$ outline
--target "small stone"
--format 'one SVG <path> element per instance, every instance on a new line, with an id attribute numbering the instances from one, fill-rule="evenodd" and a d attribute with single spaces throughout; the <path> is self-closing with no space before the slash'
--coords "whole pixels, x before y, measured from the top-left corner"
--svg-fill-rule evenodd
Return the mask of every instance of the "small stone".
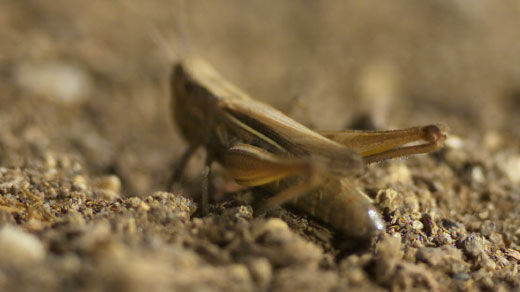
<path id="1" fill-rule="evenodd" d="M 485 253 L 483 240 L 479 237 L 472 235 L 466 239 L 464 243 L 464 247 L 467 253 L 473 257 L 476 257 L 481 255 Z"/>
<path id="2" fill-rule="evenodd" d="M 509 157 L 500 163 L 499 162 L 499 166 L 505 174 L 508 179 L 513 183 L 516 184 L 520 183 L 520 156 L 511 156 L 513 157 Z"/>
<path id="3" fill-rule="evenodd" d="M 57 61 L 51 61 L 37 64 L 22 64 L 16 68 L 15 75 L 16 81 L 20 87 L 28 91 L 51 100 L 66 104 L 76 104 L 84 100 L 89 93 L 92 87 L 90 78 L 85 71 L 81 67 L 66 63 Z"/>
<path id="4" fill-rule="evenodd" d="M 401 205 L 402 201 L 402 196 L 394 190 L 392 189 L 386 189 L 378 191 L 376 198 L 376 202 L 378 206 L 382 209 L 388 208 L 389 211 L 392 211 L 396 209 Z"/>
<path id="5" fill-rule="evenodd" d="M 84 176 L 80 175 L 77 175 L 73 177 L 74 186 L 78 189 L 81 190 L 86 190 L 87 188 L 86 180 Z"/>
<path id="6" fill-rule="evenodd" d="M 93 184 L 96 188 L 104 190 L 113 192 L 117 194 L 119 194 L 121 190 L 121 181 L 119 177 L 115 175 L 108 175 L 95 179 L 93 183 Z"/>
<path id="7" fill-rule="evenodd" d="M 141 202 L 138 208 L 141 211 L 145 211 L 145 212 L 149 210 L 150 210 L 150 206 L 146 203 L 145 202 Z"/>
<path id="8" fill-rule="evenodd" d="M 248 270 L 244 265 L 240 264 L 234 264 L 229 267 L 228 272 L 230 276 L 234 281 L 242 283 L 250 282 L 251 278 L 251 276 Z"/>
<path id="9" fill-rule="evenodd" d="M 286 222 L 276 218 L 272 218 L 265 222 L 257 222 L 252 231 L 253 238 L 259 244 L 251 247 L 251 250 L 243 250 L 249 255 L 254 254 L 254 255 L 266 257 L 272 265 L 277 267 L 315 262 L 318 258 L 322 257 L 322 252 L 318 247 L 298 236 L 289 228 Z"/>
<path id="10" fill-rule="evenodd" d="M 119 198 L 120 198 L 120 194 L 117 193 L 112 191 L 106 190 L 105 190 L 101 192 L 102 194 L 102 198 L 107 201 L 110 202 L 114 201 Z"/>
<path id="11" fill-rule="evenodd" d="M 335 291 L 337 288 L 339 279 L 336 272 L 324 270 L 313 266 L 300 266 L 293 268 L 286 268 L 278 270 L 271 284 L 269 291 L 311 291 L 315 292 L 324 291 Z"/>
<path id="12" fill-rule="evenodd" d="M 466 281 L 470 279 L 470 275 L 467 273 L 456 273 L 458 274 L 454 274 L 453 277 L 456 280 L 462 281 Z"/>
<path id="13" fill-rule="evenodd" d="M 411 184 L 412 180 L 412 175 L 410 170 L 405 164 L 399 163 L 394 163 L 389 166 L 389 170 L 390 174 L 383 179 L 383 183 L 388 184 L 394 184 L 398 183 L 407 184 Z"/>
<path id="14" fill-rule="evenodd" d="M 447 161 L 458 167 L 463 167 L 464 163 L 468 162 L 469 156 L 468 151 L 465 150 L 461 148 L 455 148 L 447 147 L 446 158 Z"/>
<path id="15" fill-rule="evenodd" d="M 482 278 L 480 281 L 484 287 L 488 289 L 492 289 L 494 285 L 494 281 L 493 280 L 490 276 L 485 276 L 487 277 Z"/>
<path id="16" fill-rule="evenodd" d="M 62 266 L 64 271 L 69 273 L 73 273 L 79 271 L 81 268 L 82 261 L 80 257 L 78 255 L 71 253 L 69 253 L 64 255 L 61 261 Z"/>
<path id="17" fill-rule="evenodd" d="M 30 264 L 39 262 L 45 258 L 45 250 L 41 242 L 37 237 L 18 228 L 7 225 L 0 230 L 0 258 L 13 264 Z"/>
<path id="18" fill-rule="evenodd" d="M 358 268 L 348 272 L 346 276 L 346 277 L 348 280 L 349 284 L 351 284 L 355 286 L 357 285 L 361 285 L 363 282 L 367 280 L 367 278 L 366 274 L 362 269 Z"/>
<path id="19" fill-rule="evenodd" d="M 478 264 L 482 267 L 489 271 L 496 269 L 497 265 L 494 263 L 486 252 L 484 239 L 477 236 L 471 235 L 465 240 L 464 244 L 464 248 L 469 255 L 476 259 Z"/>
<path id="20" fill-rule="evenodd" d="M 436 242 L 440 245 L 451 245 L 453 242 L 453 240 L 449 233 L 445 232 L 442 232 L 435 238 Z"/>
<path id="21" fill-rule="evenodd" d="M 489 211 L 488 209 L 484 209 L 478 213 L 478 217 L 483 220 L 487 219 L 489 216 Z"/>
<path id="22" fill-rule="evenodd" d="M 509 248 L 507 249 L 506 250 L 506 256 L 510 258 L 515 260 L 520 263 L 520 253 L 519 251 L 514 249 Z"/>
<path id="23" fill-rule="evenodd" d="M 428 236 L 432 236 L 438 229 L 431 215 L 427 213 L 423 213 L 425 214 L 422 214 L 421 220 L 424 226 L 424 230 L 425 232 Z"/>
<path id="24" fill-rule="evenodd" d="M 419 201 L 417 197 L 413 194 L 407 194 L 409 195 L 405 195 L 403 204 L 405 209 L 412 213 L 414 213 L 419 214 L 418 217 L 419 219 L 420 217 L 420 216 L 419 209 L 420 211 Z"/>
<path id="25" fill-rule="evenodd" d="M 473 167 L 471 171 L 471 177 L 474 183 L 481 184 L 485 182 L 485 176 L 482 167 L 476 166 L 477 167 Z"/>
<path id="26" fill-rule="evenodd" d="M 467 268 L 463 260 L 463 256 L 460 250 L 450 246 L 445 246 L 441 247 L 434 247 L 436 248 L 428 247 L 423 247 L 418 249 L 416 256 L 417 259 L 430 265 L 436 267 L 444 267 L 454 273 L 466 272 Z"/>
<path id="27" fill-rule="evenodd" d="M 106 242 L 106 239 L 110 237 L 111 233 L 111 229 L 110 224 L 106 221 L 101 221 L 91 225 L 87 225 L 87 230 L 84 237 L 82 238 L 81 243 L 82 249 L 92 251 L 96 250 L 98 248 L 108 248 L 105 246 L 99 245 L 100 242 Z"/>
<path id="28" fill-rule="evenodd" d="M 496 230 L 496 226 L 494 222 L 492 221 L 487 220 L 483 222 L 480 229 L 483 236 L 488 237 Z"/>
<path id="29" fill-rule="evenodd" d="M 136 208 L 138 208 L 140 205 L 142 201 L 139 197 L 132 197 L 128 199 L 128 203 L 129 203 L 131 207 Z"/>
<path id="30" fill-rule="evenodd" d="M 468 271 L 469 265 L 470 264 L 468 264 L 461 259 L 463 258 L 457 258 L 461 260 L 452 262 L 449 268 L 453 274 L 462 273 Z M 459 252 L 459 254 L 461 254 L 460 250 L 458 250 Z"/>
<path id="31" fill-rule="evenodd" d="M 44 158 L 45 164 L 46 167 L 52 169 L 56 168 L 57 164 L 57 161 L 55 157 L 50 153 L 46 153 Z"/>
<path id="32" fill-rule="evenodd" d="M 40 231 L 47 227 L 48 227 L 49 224 L 42 221 L 34 217 L 32 217 L 26 222 L 25 226 L 24 226 L 26 230 L 31 232 Z"/>
<path id="33" fill-rule="evenodd" d="M 465 143 L 464 142 L 461 138 L 456 136 L 452 134 L 450 134 L 446 140 L 445 143 L 446 146 L 453 149 L 461 149 L 463 148 Z"/>
<path id="34" fill-rule="evenodd" d="M 108 201 L 113 201 L 120 198 L 121 186 L 121 181 L 119 177 L 115 175 L 108 175 L 106 176 L 100 177 L 93 180 L 92 185 L 101 192 L 102 198 Z"/>
<path id="35" fill-rule="evenodd" d="M 412 223 L 412 228 L 415 230 L 422 230 L 424 226 L 422 222 L 417 220 L 414 220 Z"/>
<path id="36" fill-rule="evenodd" d="M 483 146 L 490 151 L 495 151 L 499 149 L 503 144 L 503 139 L 501 135 L 498 132 L 494 131 L 489 131 L 484 134 L 482 141 Z"/>
<path id="37" fill-rule="evenodd" d="M 2 209 L 0 209 L 0 226 L 2 226 L 8 224 L 15 224 L 16 222 L 13 216 L 9 211 Z"/>
<path id="38" fill-rule="evenodd" d="M 389 279 L 394 273 L 400 260 L 403 256 L 401 249 L 401 240 L 396 237 L 387 237 L 380 241 L 376 247 L 376 253 L 375 257 L 376 263 L 375 269 L 376 273 L 376 277 L 378 280 L 383 282 Z"/>
<path id="39" fill-rule="evenodd" d="M 256 258 L 247 262 L 247 266 L 251 275 L 253 279 L 259 287 L 259 290 L 262 291 L 266 289 L 271 281 L 272 277 L 272 268 L 269 262 L 266 258 L 260 257 L 262 258 Z"/>
<path id="40" fill-rule="evenodd" d="M 83 216 L 80 212 L 73 210 L 68 210 L 68 213 L 64 216 L 59 219 L 59 222 L 72 226 L 76 227 L 83 227 L 85 224 L 85 220 Z"/>
<path id="41" fill-rule="evenodd" d="M 387 118 L 390 112 L 390 106 L 397 97 L 400 96 L 400 75 L 394 62 L 389 59 L 383 58 L 373 58 L 363 67 L 360 76 L 359 84 L 360 94 L 359 104 L 363 112 L 367 112 L 372 119 L 375 126 L 379 127 L 387 123 Z"/>

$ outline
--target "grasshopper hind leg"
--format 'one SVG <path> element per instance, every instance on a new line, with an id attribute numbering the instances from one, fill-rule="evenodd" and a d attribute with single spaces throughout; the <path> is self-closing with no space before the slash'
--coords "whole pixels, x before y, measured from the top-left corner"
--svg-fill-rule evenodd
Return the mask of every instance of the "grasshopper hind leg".
<path id="1" fill-rule="evenodd" d="M 321 183 L 321 178 L 322 168 L 317 164 L 305 159 L 276 155 L 256 146 L 245 144 L 240 144 L 230 148 L 225 155 L 224 166 L 238 184 L 245 186 L 260 186 L 275 182 L 288 177 L 299 176 L 303 178 L 301 183 L 297 184 L 282 191 L 265 201 L 255 208 L 258 213 L 262 213 L 277 205 L 280 205 L 303 195 L 311 191 Z"/>

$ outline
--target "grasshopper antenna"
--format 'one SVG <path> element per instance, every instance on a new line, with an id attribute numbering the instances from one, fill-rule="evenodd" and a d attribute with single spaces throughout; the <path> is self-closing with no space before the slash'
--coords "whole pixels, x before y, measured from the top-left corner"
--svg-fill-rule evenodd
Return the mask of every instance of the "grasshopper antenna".
<path id="1" fill-rule="evenodd" d="M 179 60 L 179 57 L 172 48 L 164 36 L 155 24 L 149 23 L 149 29 L 150 33 L 149 35 L 153 42 L 157 44 L 163 51 L 165 51 L 170 63 L 174 63 L 175 61 Z"/>
<path id="2" fill-rule="evenodd" d="M 157 25 L 153 23 L 147 19 L 143 19 L 144 24 L 148 29 L 148 36 L 152 42 L 156 44 L 159 49 L 164 52 L 167 58 L 170 63 L 174 63 L 180 59 L 179 55 L 173 48 L 170 43 L 165 36 L 160 30 Z M 177 25 L 181 35 L 180 38 L 182 39 L 183 45 L 181 50 L 185 50 L 187 37 L 186 33 L 187 29 L 186 18 L 180 19 L 182 17 L 177 17 L 178 20 Z M 140 11 L 134 4 L 127 1 L 119 1 L 123 6 L 137 15 L 141 15 Z M 184 1 L 180 1 L 179 5 L 179 9 L 186 11 Z M 181 13 L 181 16 L 185 15 L 185 13 Z"/>
<path id="3" fill-rule="evenodd" d="M 180 55 L 175 52 L 170 45 L 163 34 L 160 31 L 156 25 L 151 23 L 148 23 L 150 34 L 151 39 L 160 47 L 166 52 L 172 64 L 173 63 L 181 59 L 181 56 L 189 55 L 190 50 L 191 51 L 189 35 L 188 14 L 188 3 L 184 0 L 177 1 L 177 8 L 173 10 L 178 12 L 176 17 L 177 21 L 177 27 L 180 34 L 181 44 Z"/>
<path id="4" fill-rule="evenodd" d="M 191 48 L 190 46 L 191 42 L 189 36 L 190 36 L 189 32 L 188 13 L 189 13 L 187 1 L 183 0 L 178 0 L 178 7 L 177 11 L 179 11 L 177 18 L 178 22 L 177 23 L 178 29 L 179 27 L 182 42 L 181 47 L 181 51 L 182 55 L 189 55 L 189 52 L 191 52 Z"/>

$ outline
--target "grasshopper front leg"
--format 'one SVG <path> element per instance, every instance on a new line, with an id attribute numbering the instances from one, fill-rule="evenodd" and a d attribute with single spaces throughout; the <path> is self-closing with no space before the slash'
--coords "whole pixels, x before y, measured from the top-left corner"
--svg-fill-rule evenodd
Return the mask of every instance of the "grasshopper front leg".
<path id="1" fill-rule="evenodd" d="M 257 212 L 262 213 L 277 205 L 279 205 L 296 198 L 309 192 L 315 188 L 320 184 L 321 180 L 322 167 L 318 164 L 309 159 L 288 157 L 276 155 L 256 146 L 245 144 L 240 144 L 230 148 L 226 153 L 222 164 L 235 180 L 238 183 L 245 186 L 259 186 L 278 181 L 285 178 L 298 175 L 303 176 L 302 183 L 301 183 L 280 192 L 266 201 L 257 208 Z"/>
<path id="2" fill-rule="evenodd" d="M 206 159 L 205 161 L 203 173 L 202 190 L 202 198 L 201 202 L 202 206 L 202 214 L 204 217 L 207 213 L 207 211 L 209 204 L 210 180 L 211 178 L 211 165 L 214 159 L 212 154 L 208 152 L 206 155 Z"/>
<path id="3" fill-rule="evenodd" d="M 203 170 L 202 193 L 201 207 L 202 211 L 202 215 L 206 215 L 209 204 L 209 200 L 211 169 L 211 165 L 214 160 L 214 155 L 209 152 L 206 154 L 206 158 Z M 177 182 L 181 177 L 186 165 L 189 160 L 197 150 L 198 146 L 190 145 L 183 154 L 173 173 L 168 181 L 167 187 L 167 191 L 171 191 L 175 182 Z"/>
<path id="4" fill-rule="evenodd" d="M 183 154 L 179 162 L 175 168 L 173 172 L 168 181 L 166 190 L 171 192 L 176 181 L 177 183 L 181 177 L 185 167 L 187 163 L 192 156 L 195 152 L 197 150 L 198 146 L 190 145 Z"/>

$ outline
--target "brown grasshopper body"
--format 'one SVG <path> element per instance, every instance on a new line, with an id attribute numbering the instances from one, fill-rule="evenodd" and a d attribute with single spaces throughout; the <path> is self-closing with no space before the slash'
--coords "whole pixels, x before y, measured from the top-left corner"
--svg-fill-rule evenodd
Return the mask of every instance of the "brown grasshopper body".
<path id="1" fill-rule="evenodd" d="M 201 59 L 189 58 L 175 65 L 171 80 L 173 99 L 172 108 L 175 121 L 189 145 L 170 182 L 178 179 L 188 159 L 199 146 L 205 147 L 207 156 L 204 174 L 202 207 L 204 211 L 207 205 L 208 187 L 212 161 L 218 161 L 239 184 L 246 186 L 265 186 L 276 194 L 263 203 L 260 209 L 264 210 L 288 201 L 297 208 L 314 216 L 349 236 L 360 238 L 369 238 L 383 229 L 384 224 L 368 197 L 350 182 L 349 177 L 362 173 L 367 163 L 405 155 L 430 152 L 441 147 L 445 137 L 444 132 L 437 126 L 418 127 L 403 130 L 363 132 L 358 131 L 316 132 L 296 122 L 277 110 L 263 103 L 256 101 L 221 77 L 213 68 Z M 405 144 L 422 140 L 427 142 L 420 145 L 400 147 Z"/>

